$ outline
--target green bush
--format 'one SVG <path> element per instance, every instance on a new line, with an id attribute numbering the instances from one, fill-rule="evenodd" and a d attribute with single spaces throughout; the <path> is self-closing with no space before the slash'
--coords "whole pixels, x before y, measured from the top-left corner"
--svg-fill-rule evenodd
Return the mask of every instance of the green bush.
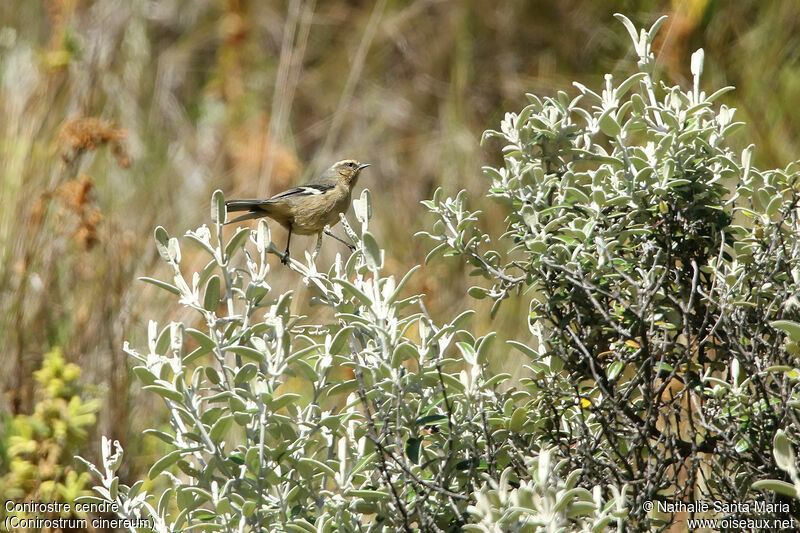
<path id="1" fill-rule="evenodd" d="M 735 110 L 713 104 L 729 87 L 709 95 L 700 89 L 703 50 L 692 55 L 693 86 L 688 91 L 656 80 L 651 43 L 660 23 L 639 34 L 627 19 L 620 17 L 634 41 L 639 70 L 618 84 L 609 74 L 601 91 L 575 84 L 581 94 L 575 99 L 562 92 L 552 99 L 528 95 L 530 104 L 518 114 L 507 113 L 499 131 L 487 131 L 484 138 L 500 138 L 506 165 L 484 170 L 491 183 L 488 196 L 509 207 L 508 230 L 491 249 L 462 196 L 444 201 L 437 195 L 429 204 L 439 218 L 430 236 L 442 243 L 436 248 L 461 255 L 492 283 L 489 288 L 474 287 L 471 294 L 500 301 L 512 294 L 531 293 L 529 325 L 538 342 L 532 347 L 518 346 L 531 359 L 530 408 L 538 422 L 539 440 L 553 447 L 590 483 L 632 484 L 631 517 L 638 523 L 668 521 L 675 517 L 646 514 L 643 503 L 654 500 L 735 502 L 745 500 L 752 483 L 766 475 L 783 475 L 770 452 L 776 431 L 782 428 L 793 441 L 800 437 L 795 421 L 798 396 L 797 344 L 772 325 L 798 315 L 797 295 L 800 278 L 800 235 L 798 231 L 798 162 L 782 170 L 761 171 L 751 166 L 753 146 L 735 155 L 725 141 L 743 125 L 733 120 Z M 800 507 L 792 500 L 791 511 L 796 517 Z"/>
<path id="2" fill-rule="evenodd" d="M 268 253 L 277 253 L 264 220 L 255 232 L 241 228 L 227 241 L 223 240 L 224 202 L 219 191 L 212 199 L 213 232 L 204 226 L 186 237 L 209 255 L 208 266 L 187 280 L 181 270 L 181 244 L 159 227 L 155 233 L 159 253 L 174 271 L 171 281 L 146 280 L 175 295 L 201 319 L 202 329 L 175 322 L 162 328 L 150 322 L 148 348 L 141 352 L 126 345 L 144 389 L 162 396 L 170 412 L 171 431 L 148 431 L 176 448 L 153 464 L 149 477 L 164 476 L 169 487 L 158 495 L 143 492 L 143 480 L 126 487 L 116 475 L 123 453 L 116 442 L 104 441 L 102 466 L 88 466 L 100 481 L 95 501 L 115 502 L 122 518 L 148 519 L 158 532 L 190 527 L 211 530 L 251 529 L 277 531 L 346 530 L 453 530 L 478 517 L 480 522 L 500 511 L 506 524 L 521 520 L 518 509 L 491 510 L 485 502 L 507 500 L 510 485 L 525 503 L 534 494 L 547 502 L 526 512 L 544 522 L 557 515 L 565 524 L 583 517 L 590 524 L 610 521 L 605 495 L 576 487 L 576 472 L 561 478 L 563 466 L 540 460 L 535 484 L 530 466 L 539 454 L 532 430 L 535 426 L 515 391 L 499 392 L 510 376 L 487 373 L 494 334 L 476 338 L 463 328 L 470 311 L 441 326 L 432 322 L 419 297 L 402 293 L 414 269 L 401 279 L 383 275 L 384 252 L 368 229 L 372 208 L 368 190 L 353 204 L 360 227 L 357 232 L 343 219 L 344 229 L 359 249 L 345 261 L 338 257 L 328 272 L 319 272 L 309 255 L 305 264 L 292 259 L 290 266 L 314 292 L 313 302 L 334 312 L 331 320 L 317 325 L 290 313 L 292 294 L 270 294 Z M 481 502 L 471 495 L 483 489 Z"/>
<path id="3" fill-rule="evenodd" d="M 143 480 L 127 486 L 115 475 L 123 457 L 119 444 L 104 440 L 102 465 L 88 465 L 98 480 L 96 500 L 117 503 L 121 518 L 148 518 L 156 530 L 379 531 L 500 531 L 646 529 L 671 522 L 676 516 L 647 511 L 646 501 L 741 500 L 758 496 L 790 506 L 784 514 L 798 515 L 784 476 L 798 428 L 793 424 L 798 399 L 796 347 L 780 328 L 797 316 L 798 248 L 796 166 L 765 172 L 751 167 L 752 146 L 739 156 L 726 147 L 726 138 L 740 127 L 729 108 L 712 104 L 727 88 L 708 95 L 700 89 L 702 50 L 692 56 L 693 87 L 686 91 L 657 82 L 650 45 L 659 25 L 639 33 L 621 16 L 635 43 L 639 70 L 617 85 L 609 75 L 599 93 L 577 84 L 580 96 L 536 97 L 519 114 L 507 113 L 500 130 L 486 133 L 503 141 L 504 167 L 484 169 L 490 183 L 489 197 L 506 206 L 508 231 L 494 240 L 481 231 L 464 193 L 448 199 L 439 191 L 425 204 L 437 219 L 427 235 L 437 242 L 428 259 L 440 252 L 466 260 L 488 282 L 469 291 L 473 297 L 494 299 L 494 310 L 508 297 L 530 297 L 530 341 L 509 343 L 529 361 L 530 377 L 518 384 L 487 369 L 489 359 L 507 357 L 510 347 L 498 346 L 493 333 L 478 338 L 466 328 L 469 311 L 443 324 L 433 323 L 420 296 L 403 293 L 413 269 L 399 279 L 384 273 L 384 251 L 370 230 L 371 200 L 367 190 L 353 203 L 358 227 L 342 224 L 358 250 L 321 273 L 310 256 L 289 265 L 313 292 L 312 302 L 327 310 L 317 322 L 291 313 L 292 293 L 273 294 L 267 257 L 276 251 L 266 222 L 223 239 L 224 202 L 220 191 L 212 196 L 211 226 L 187 233 L 186 239 L 209 255 L 205 269 L 185 274 L 181 264 L 181 243 L 160 227 L 154 232 L 159 253 L 172 269 L 171 280 L 145 279 L 174 295 L 199 321 L 159 326 L 151 321 L 146 349 L 125 348 L 145 389 L 162 397 L 170 413 L 171 430 L 148 432 L 175 447 L 152 465 L 149 478 L 162 477 L 168 488 L 155 494 L 143 490 Z M 783 492 L 754 492 L 779 486 Z"/>

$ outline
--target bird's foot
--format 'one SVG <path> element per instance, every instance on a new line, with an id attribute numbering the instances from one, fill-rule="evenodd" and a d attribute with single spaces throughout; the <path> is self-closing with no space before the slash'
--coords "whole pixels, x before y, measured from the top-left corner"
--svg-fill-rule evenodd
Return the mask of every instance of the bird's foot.
<path id="1" fill-rule="evenodd" d="M 283 265 L 287 265 L 289 261 L 290 254 L 287 252 L 281 256 L 281 262 Z"/>
<path id="2" fill-rule="evenodd" d="M 354 252 L 356 250 L 356 246 L 353 245 L 349 243 L 344 243 L 347 245 L 351 252 Z"/>

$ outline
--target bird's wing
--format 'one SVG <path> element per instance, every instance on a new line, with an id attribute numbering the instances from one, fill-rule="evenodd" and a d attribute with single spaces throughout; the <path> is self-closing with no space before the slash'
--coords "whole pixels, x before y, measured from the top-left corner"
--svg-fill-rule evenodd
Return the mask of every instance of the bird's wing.
<path id="1" fill-rule="evenodd" d="M 229 211 L 255 210 L 262 206 L 273 203 L 277 200 L 286 199 L 288 198 L 322 194 L 329 190 L 334 188 L 334 185 L 312 184 L 308 184 L 289 189 L 267 199 L 243 199 L 226 201 L 226 205 Z"/>
<path id="2" fill-rule="evenodd" d="M 290 197 L 294 197 L 325 194 L 323 193 L 334 188 L 334 185 L 312 184 L 308 184 L 289 189 L 278 194 L 264 201 L 265 203 L 275 201 L 273 200 L 285 199 Z"/>

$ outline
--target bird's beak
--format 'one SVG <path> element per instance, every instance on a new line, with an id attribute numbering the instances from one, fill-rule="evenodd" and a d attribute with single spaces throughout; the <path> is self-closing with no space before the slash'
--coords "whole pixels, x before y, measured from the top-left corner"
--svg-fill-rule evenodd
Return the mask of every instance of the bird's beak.
<path id="1" fill-rule="evenodd" d="M 367 167 L 371 166 L 372 165 L 366 163 L 364 164 L 360 164 L 357 168 L 358 172 L 359 171 Z"/>

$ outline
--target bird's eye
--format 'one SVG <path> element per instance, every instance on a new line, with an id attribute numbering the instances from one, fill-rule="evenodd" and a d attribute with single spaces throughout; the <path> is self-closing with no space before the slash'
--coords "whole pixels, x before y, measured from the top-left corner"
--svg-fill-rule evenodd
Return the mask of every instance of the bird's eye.
<path id="1" fill-rule="evenodd" d="M 348 162 L 347 165 L 348 166 L 352 168 L 356 167 L 356 164 L 353 162 Z"/>

